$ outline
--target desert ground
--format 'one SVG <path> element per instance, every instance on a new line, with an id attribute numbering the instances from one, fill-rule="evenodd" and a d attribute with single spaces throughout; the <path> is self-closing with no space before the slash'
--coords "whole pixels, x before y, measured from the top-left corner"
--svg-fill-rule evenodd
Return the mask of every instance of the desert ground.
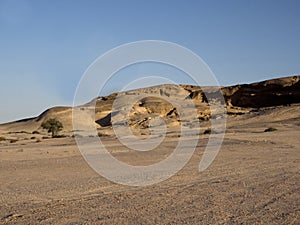
<path id="1" fill-rule="evenodd" d="M 286 106 L 280 106 L 264 108 L 243 114 L 227 115 L 227 130 L 221 150 L 209 168 L 202 172 L 198 172 L 198 165 L 210 134 L 200 134 L 198 143 L 195 153 L 187 165 L 178 173 L 164 182 L 144 187 L 133 187 L 116 184 L 104 178 L 92 170 L 81 155 L 72 136 L 60 138 L 42 138 L 43 134 L 38 133 L 34 134 L 28 132 L 10 133 L 3 129 L 1 135 L 12 139 L 0 141 L 0 224 L 7 224 L 300 224 L 300 104 L 293 104 Z M 129 164 L 149 164 L 162 159 L 171 152 L 176 144 L 178 137 L 174 132 L 164 140 L 158 151 L 148 152 L 146 157 L 141 153 L 129 152 L 112 136 L 101 137 L 114 156 Z M 275 128 L 273 132 L 264 132 L 269 127 Z M 17 137 L 18 141 L 10 141 Z"/>

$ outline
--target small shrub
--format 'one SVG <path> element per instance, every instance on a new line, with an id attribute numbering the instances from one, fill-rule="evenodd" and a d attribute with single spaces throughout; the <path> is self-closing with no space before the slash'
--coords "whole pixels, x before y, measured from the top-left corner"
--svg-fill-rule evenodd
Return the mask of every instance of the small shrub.
<path id="1" fill-rule="evenodd" d="M 8 140 L 4 137 L 0 136 L 0 143 L 1 141 L 5 141 Z"/>
<path id="2" fill-rule="evenodd" d="M 203 134 L 211 134 L 211 129 L 209 128 L 205 130 Z"/>
<path id="3" fill-rule="evenodd" d="M 35 131 L 32 132 L 32 134 L 40 134 L 40 132 L 39 132 L 35 130 Z"/>
<path id="4" fill-rule="evenodd" d="M 75 137 L 82 138 L 83 136 L 79 134 L 73 134 L 72 137 L 74 138 Z"/>
<path id="5" fill-rule="evenodd" d="M 65 135 L 55 135 L 51 138 L 64 138 L 68 136 Z"/>
<path id="6" fill-rule="evenodd" d="M 98 137 L 103 137 L 108 136 L 108 135 L 104 133 L 98 132 Z"/>
<path id="7" fill-rule="evenodd" d="M 12 139 L 8 142 L 12 143 L 16 143 L 18 140 L 16 139 Z"/>
<path id="8" fill-rule="evenodd" d="M 38 143 L 42 141 L 39 139 L 36 140 L 37 144 Z"/>
<path id="9" fill-rule="evenodd" d="M 272 132 L 277 131 L 277 129 L 272 127 L 270 127 L 266 129 L 265 128 L 264 132 Z"/>
<path id="10" fill-rule="evenodd" d="M 29 138 L 32 140 L 37 138 L 33 136 L 34 137 Z"/>
<path id="11" fill-rule="evenodd" d="M 19 131 L 15 132 L 11 132 L 11 133 L 15 133 L 18 134 L 16 133 L 21 134 L 28 134 L 28 132 L 26 131 Z"/>
<path id="12" fill-rule="evenodd" d="M 62 130 L 63 128 L 63 124 L 58 120 L 54 118 L 52 118 L 48 120 L 43 122 L 41 125 L 41 126 L 43 129 L 47 129 L 49 134 L 50 133 L 51 133 L 53 138 L 58 136 L 58 132 Z"/>

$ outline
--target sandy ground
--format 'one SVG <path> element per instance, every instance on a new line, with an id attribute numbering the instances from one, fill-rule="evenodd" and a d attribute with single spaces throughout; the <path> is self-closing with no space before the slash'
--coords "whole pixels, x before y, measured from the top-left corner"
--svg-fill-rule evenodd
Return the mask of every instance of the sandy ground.
<path id="1" fill-rule="evenodd" d="M 198 172 L 198 166 L 209 135 L 201 135 L 195 154 L 184 169 L 171 178 L 161 183 L 145 187 L 130 187 L 113 183 L 100 176 L 90 168 L 81 155 L 73 138 L 47 139 L 38 142 L 34 139 L 25 140 L 14 143 L 0 142 L 0 224 L 7 224 L 299 224 L 300 216 L 300 106 L 291 106 L 262 111 L 249 115 L 231 116 L 228 120 L 228 129 L 221 150 L 212 165 L 202 173 Z M 103 137 L 104 141 L 117 158 L 132 164 L 136 163 L 149 164 L 162 159 L 171 152 L 177 142 L 176 135 L 165 140 L 164 144 L 156 151 L 146 157 L 142 154 L 127 152 L 113 137 Z M 279 130 L 272 132 L 262 132 L 267 128 L 272 126 Z"/>

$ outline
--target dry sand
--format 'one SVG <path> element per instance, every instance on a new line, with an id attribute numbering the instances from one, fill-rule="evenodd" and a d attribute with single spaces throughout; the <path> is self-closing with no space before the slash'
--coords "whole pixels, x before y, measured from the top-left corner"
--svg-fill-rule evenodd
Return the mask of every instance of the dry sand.
<path id="1" fill-rule="evenodd" d="M 212 165 L 205 172 L 198 173 L 198 166 L 209 135 L 201 135 L 195 154 L 184 169 L 171 178 L 161 183 L 145 187 L 133 187 L 118 185 L 107 180 L 96 173 L 90 168 L 81 155 L 75 143 L 74 139 L 70 137 L 58 139 L 42 139 L 37 135 L 24 133 L 18 134 L 1 134 L 6 136 L 19 135 L 28 136 L 28 140 L 22 140 L 15 143 L 0 142 L 0 224 L 7 224 L 299 224 L 300 216 L 300 105 L 296 105 L 267 109 L 243 115 L 229 116 L 226 135 L 221 150 Z M 135 163 L 148 164 L 162 159 L 173 150 L 177 137 L 173 135 L 165 140 L 164 144 L 155 152 L 145 155 L 126 151 L 113 137 L 101 137 L 116 157 L 128 163 Z M 267 127 L 274 127 L 278 131 L 270 132 L 263 132 Z M 37 139 L 30 139 L 31 136 L 37 136 L 42 142 L 36 142 Z"/>

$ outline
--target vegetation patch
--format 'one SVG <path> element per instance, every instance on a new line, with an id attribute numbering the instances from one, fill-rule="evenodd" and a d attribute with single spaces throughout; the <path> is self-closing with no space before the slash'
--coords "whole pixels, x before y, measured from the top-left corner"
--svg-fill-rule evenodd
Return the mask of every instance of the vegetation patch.
<path id="1" fill-rule="evenodd" d="M 103 137 L 110 136 L 104 133 L 98 132 L 98 137 Z"/>
<path id="2" fill-rule="evenodd" d="M 52 136 L 52 138 L 64 138 L 68 136 L 65 135 L 54 135 L 56 136 Z"/>
<path id="3" fill-rule="evenodd" d="M 4 138 L 6 137 L 0 136 L 0 143 L 2 141 L 6 141 L 8 139 Z"/>
<path id="4" fill-rule="evenodd" d="M 16 132 L 8 132 L 10 133 L 23 134 L 31 134 L 29 132 L 25 131 L 18 131 Z"/>
<path id="5" fill-rule="evenodd" d="M 211 134 L 211 132 L 212 132 L 210 128 L 209 128 L 205 130 L 203 134 Z"/>
<path id="6" fill-rule="evenodd" d="M 272 132 L 277 131 L 277 129 L 272 127 L 270 127 L 266 129 L 265 128 L 264 132 Z"/>
<path id="7" fill-rule="evenodd" d="M 63 128 L 63 124 L 58 120 L 54 118 L 52 118 L 48 120 L 43 122 L 41 125 L 42 128 L 47 130 L 49 131 L 47 132 L 52 134 L 52 138 L 62 137 L 59 134 L 58 136 L 58 132 L 62 130 Z"/>
<path id="8" fill-rule="evenodd" d="M 79 134 L 73 134 L 72 137 L 74 138 L 75 137 L 82 138 L 85 137 Z"/>

